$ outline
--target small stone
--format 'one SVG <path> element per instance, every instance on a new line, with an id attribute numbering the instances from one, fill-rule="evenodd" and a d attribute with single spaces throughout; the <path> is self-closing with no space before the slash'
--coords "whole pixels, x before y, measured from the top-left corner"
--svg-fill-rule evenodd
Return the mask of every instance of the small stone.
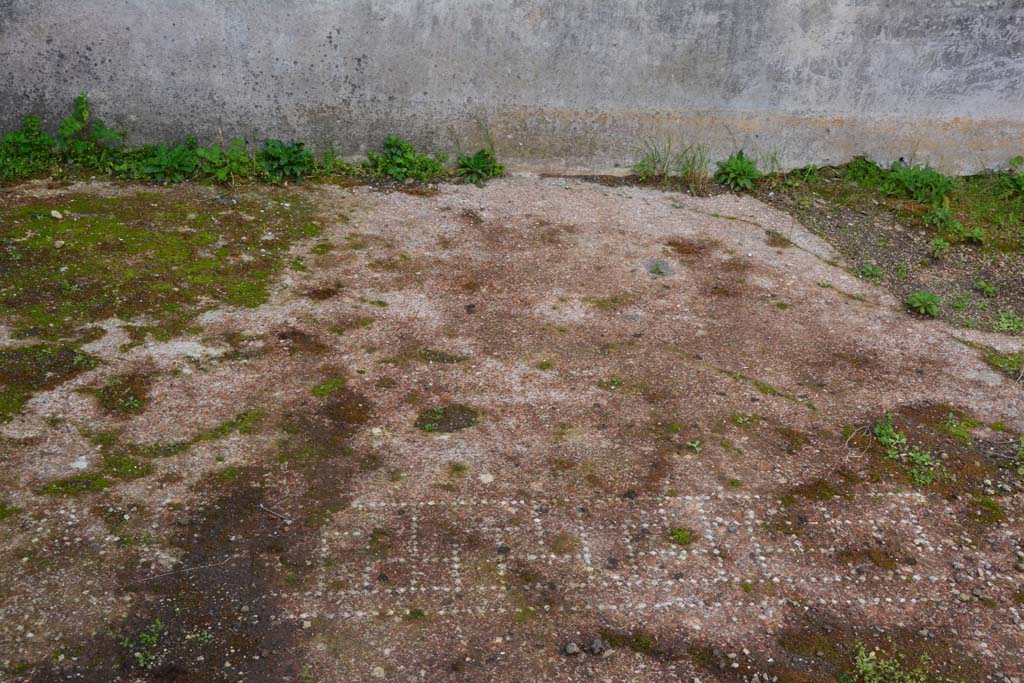
<path id="1" fill-rule="evenodd" d="M 305 629 L 310 629 L 312 626 L 312 622 L 308 620 L 302 622 L 302 627 L 305 631 Z"/>
<path id="2" fill-rule="evenodd" d="M 386 673 L 383 667 L 377 665 L 372 671 L 372 675 L 374 678 L 381 679 L 385 678 Z"/>
<path id="3" fill-rule="evenodd" d="M 609 648 L 609 644 L 599 638 L 595 638 L 591 643 L 589 648 L 591 653 L 594 655 L 601 655 L 605 653 Z"/>
<path id="4" fill-rule="evenodd" d="M 63 216 L 61 212 L 56 210 L 52 210 L 50 214 L 54 219 L 61 220 L 63 219 Z"/>
<path id="5" fill-rule="evenodd" d="M 580 647 L 574 642 L 569 642 L 564 648 L 564 654 L 568 656 L 572 656 L 579 655 L 581 651 Z"/>
<path id="6" fill-rule="evenodd" d="M 630 500 L 634 500 L 638 498 L 638 493 L 634 490 L 630 489 L 623 494 L 623 498 Z"/>
<path id="7" fill-rule="evenodd" d="M 1024 572 L 1024 561 L 1023 561 L 1016 563 L 1016 570 L 1020 572 Z"/>
<path id="8" fill-rule="evenodd" d="M 479 481 L 484 484 L 491 484 L 494 480 L 494 475 L 488 473 L 484 473 L 479 475 Z"/>

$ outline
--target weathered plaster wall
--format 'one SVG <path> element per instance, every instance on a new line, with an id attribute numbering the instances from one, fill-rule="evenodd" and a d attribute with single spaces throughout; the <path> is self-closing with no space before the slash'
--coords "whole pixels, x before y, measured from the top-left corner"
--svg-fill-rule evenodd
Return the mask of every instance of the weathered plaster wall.
<path id="1" fill-rule="evenodd" d="M 785 164 L 841 162 L 858 153 L 886 160 L 914 155 L 958 172 L 996 165 L 1024 150 L 1024 0 L 0 0 L 0 129 L 14 127 L 22 113 L 33 112 L 58 121 L 76 92 L 88 91 L 99 113 L 127 129 L 135 143 L 175 139 L 195 131 L 203 141 L 234 136 L 295 138 L 355 155 L 393 130 L 426 147 L 450 149 L 452 128 L 466 144 L 477 143 L 484 122 L 503 156 L 537 167 L 606 167 L 632 162 L 640 138 L 671 135 L 710 142 L 719 156 L 740 145 L 761 154 L 776 153 Z"/>

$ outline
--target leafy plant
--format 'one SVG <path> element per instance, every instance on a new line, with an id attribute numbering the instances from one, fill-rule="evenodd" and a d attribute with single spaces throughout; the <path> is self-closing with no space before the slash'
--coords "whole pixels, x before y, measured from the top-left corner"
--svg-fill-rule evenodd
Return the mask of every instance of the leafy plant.
<path id="1" fill-rule="evenodd" d="M 929 166 L 905 166 L 897 162 L 891 169 L 893 178 L 911 198 L 922 203 L 932 205 L 941 204 L 946 197 L 955 189 L 956 183 L 953 178 L 946 176 Z"/>
<path id="2" fill-rule="evenodd" d="M 472 183 L 479 187 L 483 187 L 486 180 L 499 177 L 505 173 L 505 167 L 497 161 L 494 152 L 488 149 L 482 149 L 473 155 L 462 155 L 458 157 L 455 175 L 466 184 Z"/>
<path id="3" fill-rule="evenodd" d="M 942 238 L 934 238 L 930 244 L 930 250 L 933 257 L 937 259 L 941 259 L 949 253 L 951 246 L 949 242 Z"/>
<path id="4" fill-rule="evenodd" d="M 901 656 L 887 657 L 882 653 L 875 651 L 867 652 L 863 646 L 858 646 L 858 652 L 854 661 L 854 667 L 852 671 L 845 673 L 839 677 L 838 683 L 929 683 L 934 680 L 929 675 L 926 669 L 930 662 L 927 658 L 923 658 L 919 666 L 913 669 L 905 669 L 903 662 L 905 658 Z"/>
<path id="5" fill-rule="evenodd" d="M 1009 310 L 1003 310 L 998 312 L 998 316 L 992 327 L 997 331 L 1007 333 L 1012 333 L 1024 331 L 1024 319 L 1013 311 Z"/>
<path id="6" fill-rule="evenodd" d="M 122 640 L 122 645 L 130 655 L 138 667 L 147 671 L 153 670 L 159 661 L 161 653 L 159 651 L 160 639 L 164 631 L 164 625 L 158 617 L 151 625 L 140 631 L 136 637 L 125 636 Z"/>
<path id="7" fill-rule="evenodd" d="M 110 172 L 120 156 L 120 150 L 125 134 L 108 127 L 103 120 L 92 118 L 89 102 L 84 92 L 73 100 L 72 114 L 59 125 L 59 149 L 64 158 L 70 161 L 105 172 Z"/>
<path id="8" fill-rule="evenodd" d="M 887 449 L 887 455 L 890 457 L 896 457 L 907 444 L 906 436 L 900 432 L 895 428 L 893 415 L 887 412 L 883 417 L 874 427 L 874 434 L 879 443 Z"/>
<path id="9" fill-rule="evenodd" d="M 272 181 L 278 183 L 288 180 L 300 181 L 304 176 L 309 175 L 313 168 L 314 162 L 312 154 L 304 148 L 303 143 L 285 144 L 279 140 L 273 139 L 268 139 L 259 153 L 259 159 L 266 174 Z"/>
<path id="10" fill-rule="evenodd" d="M 1024 167 L 1024 156 L 1018 156 L 1009 160 L 1009 170 L 1001 175 L 1000 173 L 999 188 L 1003 199 L 1011 199 L 1019 197 L 1024 197 Z"/>
<path id="11" fill-rule="evenodd" d="M 0 140 L 0 179 L 6 179 L 30 176 L 47 170 L 53 165 L 55 141 L 42 131 L 40 119 L 35 116 L 27 115 L 22 118 L 22 128 L 6 133 Z"/>
<path id="12" fill-rule="evenodd" d="M 412 144 L 393 135 L 389 135 L 383 144 L 381 153 L 370 152 L 362 167 L 374 176 L 385 177 L 402 182 L 410 179 L 423 183 L 429 183 L 448 174 L 443 166 L 447 160 L 446 155 L 438 154 L 433 157 L 417 153 Z"/>
<path id="13" fill-rule="evenodd" d="M 727 186 L 734 191 L 751 191 L 755 189 L 755 181 L 764 176 L 758 169 L 755 161 L 744 154 L 742 149 L 724 161 L 717 162 L 718 169 L 714 176 L 715 182 Z"/>
<path id="14" fill-rule="evenodd" d="M 990 283 L 982 279 L 979 279 L 974 282 L 974 287 L 986 298 L 993 298 L 997 292 L 997 288 Z"/>
<path id="15" fill-rule="evenodd" d="M 141 170 L 143 176 L 161 183 L 180 182 L 194 175 L 199 163 L 195 150 L 194 140 L 189 143 L 168 147 L 161 145 L 154 148 L 151 156 L 143 164 Z"/>
<path id="16" fill-rule="evenodd" d="M 1013 458 L 1011 462 L 1011 467 L 1015 470 L 1018 475 L 1024 476 L 1024 435 L 1021 435 L 1018 442 L 1013 444 L 1014 454 Z"/>
<path id="17" fill-rule="evenodd" d="M 877 285 L 880 281 L 883 275 L 883 271 L 878 265 L 871 263 L 866 263 L 862 265 L 860 273 L 863 278 Z"/>
<path id="18" fill-rule="evenodd" d="M 921 315 L 926 315 L 932 317 L 937 317 L 942 300 L 938 295 L 927 291 L 920 290 L 911 293 L 905 300 L 905 306 Z"/>
<path id="19" fill-rule="evenodd" d="M 253 176 L 255 169 L 254 159 L 248 151 L 244 141 L 236 138 L 224 149 L 216 144 L 196 149 L 195 154 L 198 160 L 197 174 L 206 177 L 212 178 L 222 183 L 232 182 L 236 179 Z"/>
<path id="20" fill-rule="evenodd" d="M 921 203 L 933 206 L 943 206 L 946 199 L 956 186 L 955 180 L 926 165 L 922 166 L 918 165 L 910 166 L 897 161 L 887 170 L 864 158 L 859 157 L 847 164 L 846 177 L 864 187 L 876 189 L 885 194 L 896 196 L 908 196 Z"/>

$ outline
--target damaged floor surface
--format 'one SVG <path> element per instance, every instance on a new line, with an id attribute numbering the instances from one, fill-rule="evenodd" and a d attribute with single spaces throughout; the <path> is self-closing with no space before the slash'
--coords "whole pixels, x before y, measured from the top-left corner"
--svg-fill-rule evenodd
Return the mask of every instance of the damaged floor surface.
<path id="1" fill-rule="evenodd" d="M 746 196 L 703 197 L 556 178 L 512 177 L 487 185 L 416 193 L 321 185 L 282 189 L 29 184 L 3 191 L 2 372 L 0 463 L 0 681 L 51 681 L 831 681 L 850 671 L 860 646 L 928 666 L 936 680 L 1001 681 L 1024 675 L 1024 500 L 1017 443 L 1024 428 L 1024 384 L 986 364 L 983 350 L 1020 351 L 1022 338 L 960 329 L 910 316 L 888 292 L 854 276 L 831 248 L 787 215 Z M 880 422 L 904 440 L 895 447 L 875 435 Z"/>

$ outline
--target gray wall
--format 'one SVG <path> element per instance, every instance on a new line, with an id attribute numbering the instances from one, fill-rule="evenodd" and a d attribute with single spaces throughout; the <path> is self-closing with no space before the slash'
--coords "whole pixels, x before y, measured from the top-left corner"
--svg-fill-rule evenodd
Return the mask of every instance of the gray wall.
<path id="1" fill-rule="evenodd" d="M 1001 164 L 1024 148 L 1024 0 L 0 0 L 0 129 L 12 128 L 27 111 L 58 121 L 77 92 L 88 91 L 97 112 L 129 131 L 132 142 L 169 141 L 195 131 L 202 142 L 233 137 L 300 139 L 355 155 L 395 131 L 428 148 L 452 149 L 452 130 L 467 145 L 478 144 L 485 125 L 503 156 L 533 168 L 607 168 L 632 162 L 641 138 L 666 136 L 710 142 L 718 156 L 742 145 L 760 155 L 776 154 L 785 165 L 840 163 L 859 153 L 887 161 L 913 155 L 959 173 Z"/>

